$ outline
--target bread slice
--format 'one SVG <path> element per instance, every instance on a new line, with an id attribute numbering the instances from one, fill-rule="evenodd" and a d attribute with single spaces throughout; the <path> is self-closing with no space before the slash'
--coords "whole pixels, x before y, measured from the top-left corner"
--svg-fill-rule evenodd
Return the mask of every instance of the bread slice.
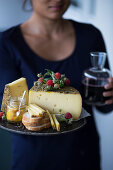
<path id="1" fill-rule="evenodd" d="M 50 120 L 48 116 L 44 116 L 43 118 L 35 116 L 36 117 L 31 117 L 29 113 L 27 112 L 23 115 L 22 122 L 27 129 L 30 130 L 35 131 L 39 131 L 45 128 L 49 128 L 51 125 Z"/>
<path id="2" fill-rule="evenodd" d="M 38 126 L 26 126 L 27 129 L 33 131 L 40 131 L 46 128 L 49 128 L 51 126 L 50 122 L 48 123 L 46 123 L 42 125 Z"/>
<path id="3" fill-rule="evenodd" d="M 26 126 L 37 126 L 50 122 L 50 120 L 48 116 L 43 117 L 45 118 L 38 117 L 34 116 L 36 117 L 30 117 L 29 113 L 25 113 L 23 116 L 22 123 Z"/>

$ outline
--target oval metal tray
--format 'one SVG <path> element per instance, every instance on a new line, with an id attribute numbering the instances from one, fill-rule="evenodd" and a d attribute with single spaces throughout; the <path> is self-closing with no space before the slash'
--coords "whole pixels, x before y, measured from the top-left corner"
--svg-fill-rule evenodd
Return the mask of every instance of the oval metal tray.
<path id="1" fill-rule="evenodd" d="M 22 123 L 14 124 L 8 123 L 6 120 L 2 121 L 4 120 L 0 120 L 0 128 L 1 128 L 10 132 L 15 133 L 16 133 L 24 135 L 28 135 L 43 136 L 59 135 L 68 133 L 73 132 L 77 130 L 78 130 L 84 126 L 85 126 L 85 125 L 87 122 L 86 118 L 84 118 L 82 119 L 77 121 L 73 121 L 73 123 L 69 125 L 64 122 L 60 122 L 61 127 L 61 131 L 59 132 L 53 129 L 52 128 L 52 127 L 45 129 L 41 131 L 37 131 L 37 132 L 27 130 Z"/>

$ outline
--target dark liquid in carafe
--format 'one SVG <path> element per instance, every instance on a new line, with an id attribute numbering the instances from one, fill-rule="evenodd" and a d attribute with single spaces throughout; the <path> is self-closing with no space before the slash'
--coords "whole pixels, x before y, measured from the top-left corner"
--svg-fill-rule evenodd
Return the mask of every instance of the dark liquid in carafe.
<path id="1" fill-rule="evenodd" d="M 96 105 L 98 106 L 105 105 L 105 101 L 111 98 L 109 97 L 105 97 L 103 96 L 103 92 L 107 91 L 109 90 L 105 90 L 104 85 L 100 85 L 92 84 L 93 82 L 91 83 L 90 81 L 90 85 L 88 82 L 88 85 L 85 81 L 85 79 L 82 83 L 83 89 L 83 99 L 87 104 L 92 105 Z"/>

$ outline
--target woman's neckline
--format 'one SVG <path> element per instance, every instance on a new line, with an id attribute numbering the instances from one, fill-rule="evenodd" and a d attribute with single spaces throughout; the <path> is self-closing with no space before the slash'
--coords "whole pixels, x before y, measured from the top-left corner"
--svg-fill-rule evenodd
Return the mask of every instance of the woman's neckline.
<path id="1" fill-rule="evenodd" d="M 21 39 L 23 43 L 23 45 L 26 49 L 27 47 L 27 49 L 31 55 L 39 60 L 44 62 L 47 63 L 61 63 L 69 60 L 74 56 L 75 56 L 78 46 L 78 30 L 76 25 L 77 25 L 75 21 L 71 20 L 69 21 L 71 21 L 74 28 L 75 34 L 73 35 L 77 37 L 74 38 L 76 38 L 75 45 L 74 43 L 74 48 L 72 52 L 69 56 L 64 59 L 53 61 L 54 60 L 49 60 L 45 59 L 34 52 L 27 43 L 24 38 L 21 30 L 21 24 L 19 24 L 17 28 L 18 28 L 19 34 Z M 76 26 L 76 31 L 75 29 Z"/>

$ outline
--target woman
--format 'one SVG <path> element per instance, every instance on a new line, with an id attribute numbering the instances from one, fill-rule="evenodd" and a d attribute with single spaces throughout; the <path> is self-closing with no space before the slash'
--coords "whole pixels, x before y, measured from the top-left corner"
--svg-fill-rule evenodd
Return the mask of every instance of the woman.
<path id="1" fill-rule="evenodd" d="M 33 85 L 33 82 L 37 80 L 37 73 L 44 72 L 45 68 L 53 70 L 55 72 L 65 73 L 67 77 L 69 77 L 71 81 L 71 85 L 79 90 L 82 95 L 81 81 L 82 71 L 91 66 L 89 54 L 92 51 L 105 51 L 105 47 L 103 39 L 100 32 L 94 26 L 63 19 L 62 16 L 67 9 L 70 3 L 70 0 L 32 0 L 33 14 L 29 20 L 22 24 L 14 27 L 2 33 L 0 37 L 0 78 L 1 84 L 0 95 L 0 100 L 2 100 L 3 89 L 6 84 L 21 77 L 26 77 L 30 89 Z M 12 140 L 13 144 L 12 149 L 13 158 L 12 169 L 15 170 L 46 170 L 44 169 L 53 170 L 76 170 L 100 170 L 99 145 L 99 139 L 92 114 L 92 117 L 88 121 L 86 126 L 80 130 L 76 132 L 64 135 L 44 137 L 28 136 L 12 134 Z M 104 93 L 105 96 L 111 96 L 111 100 L 105 102 L 108 106 L 97 108 L 104 112 L 108 112 L 112 110 L 113 97 L 113 91 Z M 110 83 L 105 87 L 109 89 L 113 87 L 113 79 L 109 78 Z M 90 113 L 92 113 L 92 108 L 84 104 L 85 109 Z M 108 63 L 106 61 L 106 67 L 108 67 Z"/>

